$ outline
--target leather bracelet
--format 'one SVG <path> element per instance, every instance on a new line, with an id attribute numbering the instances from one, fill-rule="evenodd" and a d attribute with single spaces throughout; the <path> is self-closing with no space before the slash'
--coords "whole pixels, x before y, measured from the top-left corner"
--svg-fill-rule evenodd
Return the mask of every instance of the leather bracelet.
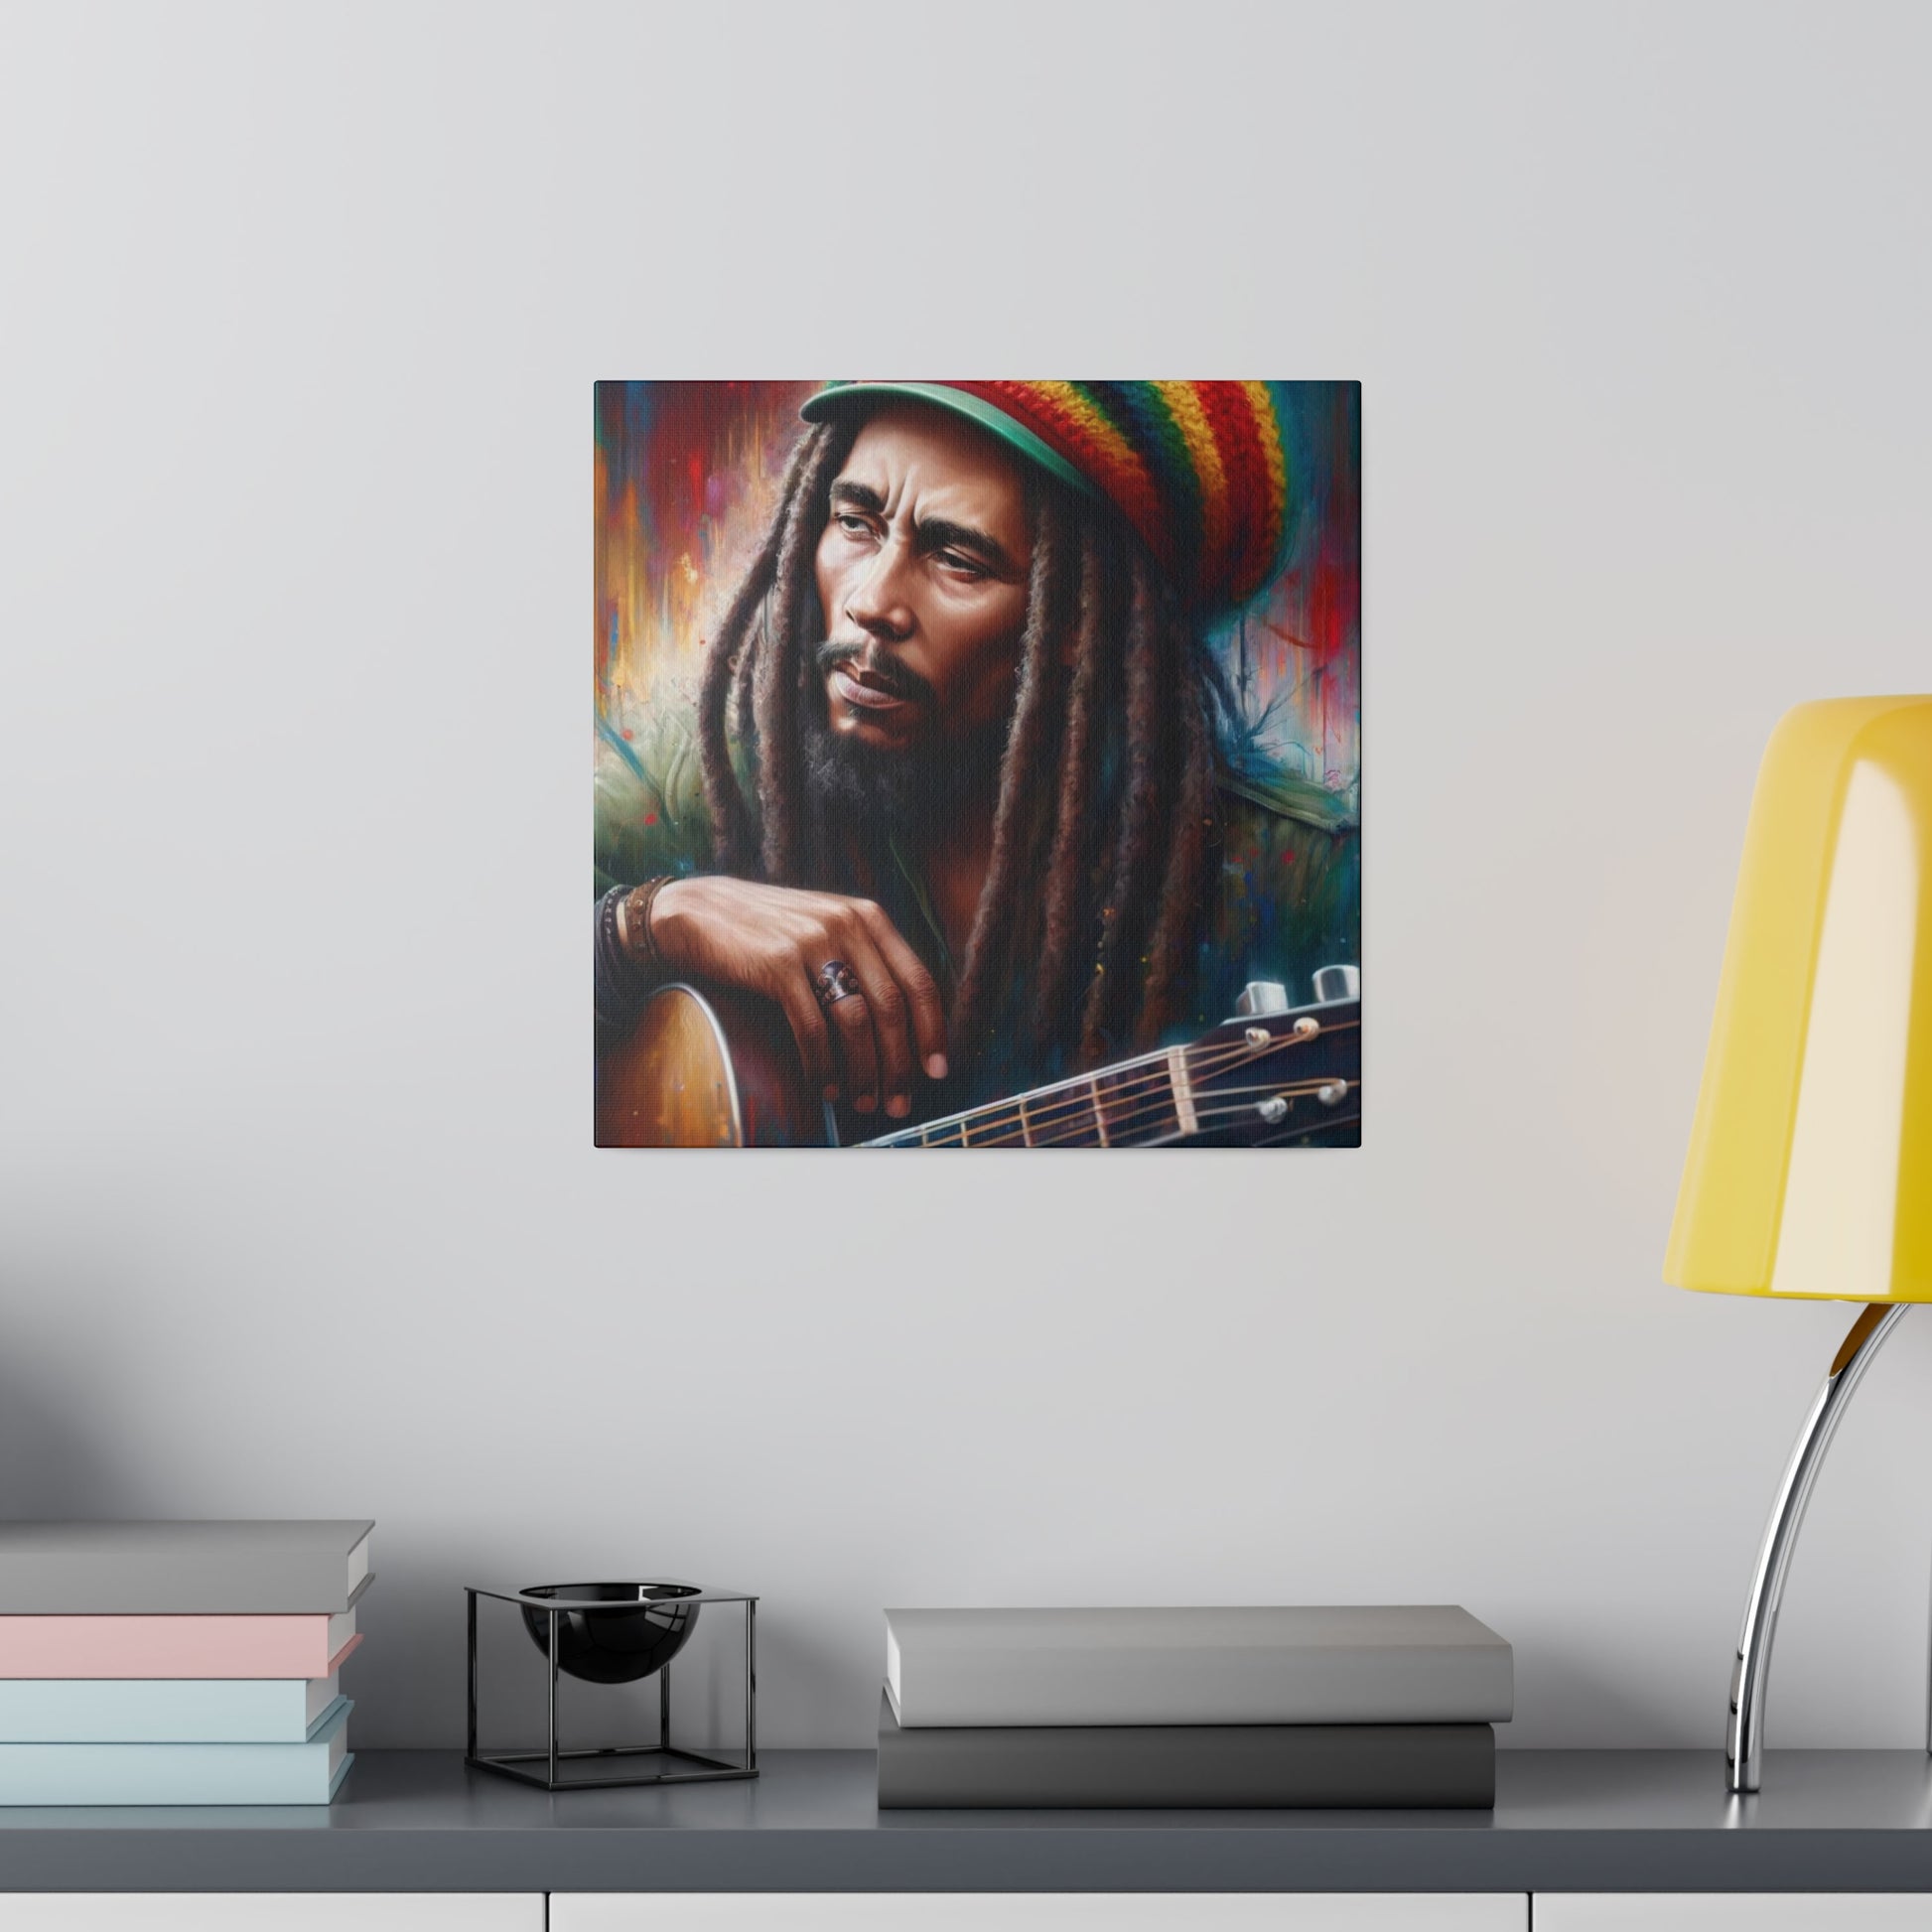
<path id="1" fill-rule="evenodd" d="M 672 875 L 654 877 L 635 887 L 620 900 L 617 909 L 618 934 L 621 948 L 625 957 L 643 970 L 654 973 L 662 970 L 664 963 L 651 930 L 651 911 L 657 893 L 671 881 Z"/>
<path id="2" fill-rule="evenodd" d="M 627 958 L 621 944 L 618 928 L 619 907 L 630 889 L 622 884 L 611 888 L 597 899 L 595 965 L 596 1008 L 600 1026 L 607 1024 L 621 1028 L 634 1019 L 639 1004 L 652 985 L 651 976 Z"/>

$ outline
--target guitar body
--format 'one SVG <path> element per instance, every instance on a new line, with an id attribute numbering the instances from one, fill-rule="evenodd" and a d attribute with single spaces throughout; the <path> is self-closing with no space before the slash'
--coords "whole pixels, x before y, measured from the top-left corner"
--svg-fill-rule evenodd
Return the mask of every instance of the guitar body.
<path id="1" fill-rule="evenodd" d="M 653 993 L 629 1035 L 602 1055 L 597 1068 L 596 1145 L 604 1147 L 658 1148 L 826 1146 L 828 1135 L 823 1104 L 810 1095 L 788 1025 L 776 1005 L 717 988 L 675 983 Z"/>
<path id="2" fill-rule="evenodd" d="M 1183 1046 L 1169 1047 L 918 1127 L 898 1128 L 882 1119 L 834 1114 L 806 1080 L 783 1011 L 767 1001 L 707 986 L 675 983 L 652 993 L 630 1035 L 603 1053 L 597 1067 L 596 1144 L 608 1147 L 826 1147 L 873 1135 L 867 1145 L 956 1147 L 1343 1146 L 1360 1144 L 1359 995 L 1227 1021 Z"/>

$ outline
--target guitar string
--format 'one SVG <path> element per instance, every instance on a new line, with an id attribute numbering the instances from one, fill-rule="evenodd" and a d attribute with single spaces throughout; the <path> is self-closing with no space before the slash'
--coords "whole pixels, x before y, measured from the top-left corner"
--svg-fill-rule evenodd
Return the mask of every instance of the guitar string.
<path id="1" fill-rule="evenodd" d="M 1166 1092 L 1172 1105 L 1173 1091 L 1171 1068 L 1162 1054 L 1159 1065 L 1131 1078 L 1118 1077 L 1102 1092 L 1096 1076 L 1083 1076 L 1025 1105 L 992 1103 L 981 1113 L 969 1114 L 904 1132 L 904 1144 L 933 1145 L 928 1141 L 913 1142 L 912 1135 L 938 1131 L 960 1135 L 960 1145 L 1003 1145 L 1007 1142 L 989 1137 L 1016 1127 L 1023 1144 L 1032 1135 L 1063 1125 L 1083 1123 L 1081 1132 L 1093 1132 L 1097 1106 L 1108 1130 L 1133 1118 L 1137 1105 L 1121 1105 L 1143 1094 L 1151 1098 L 1157 1088 Z M 1257 1054 L 1268 1049 L 1250 1049 Z"/>
<path id="2" fill-rule="evenodd" d="M 1062 1125 L 1074 1125 L 1081 1137 L 1092 1131 L 1095 1100 L 1093 1088 L 1096 1075 L 1069 1084 L 1088 1089 L 1084 1094 L 1046 1104 L 1037 1112 L 1031 1106 L 1001 1114 L 992 1109 L 978 1122 L 971 1115 L 950 1123 L 927 1125 L 927 1134 L 942 1124 L 947 1132 L 963 1127 L 960 1145 L 982 1146 L 1066 1144 L 1067 1136 L 1043 1141 L 1038 1136 Z M 1108 1134 L 1120 1127 L 1131 1129 L 1149 1107 L 1173 1109 L 1177 1106 L 1165 1054 L 1159 1068 L 1129 1081 L 1117 1081 L 1098 1096 Z M 1226 1067 L 1255 1062 L 1287 1047 L 1309 1044 L 1321 1035 L 1278 1035 L 1270 1045 L 1257 1048 L 1244 1043 L 1212 1049 L 1189 1049 L 1203 1064 L 1188 1066 L 1188 1077 L 1209 1077 Z M 911 1139 L 923 1130 L 904 1130 L 901 1145 L 934 1145 Z M 1323 1031 L 1333 1033 L 1354 1030 L 1360 1023 L 1342 1023 Z M 1017 1125 L 1018 1134 L 997 1135 Z"/>
<path id="3" fill-rule="evenodd" d="M 1346 1088 L 1350 1083 L 1333 1081 L 1316 1076 L 1303 1082 L 1268 1082 L 1249 1088 L 1222 1089 L 1223 1092 L 1264 1094 L 1286 1098 L 1311 1096 L 1326 1086 L 1339 1084 Z M 1132 1133 L 1158 1118 L 1178 1119 L 1168 1102 L 1150 1099 L 1120 1118 L 1119 1125 Z M 973 1147 L 1019 1145 L 1035 1147 L 1073 1144 L 1065 1138 L 1028 1141 L 1010 1135 L 1000 1140 L 981 1140 L 970 1143 Z M 1196 1107 L 1196 1122 L 1215 1113 L 1238 1115 L 1252 1110 L 1246 1101 L 1236 1105 L 1210 1104 Z M 1162 1138 L 1186 1138 L 1178 1132 Z"/>
<path id="4" fill-rule="evenodd" d="M 1131 1123 L 1140 1106 L 1119 1110 L 1114 1103 L 1166 1086 L 1169 1106 L 1173 1104 L 1172 1073 L 1167 1052 L 1153 1057 L 1146 1073 L 1099 1088 L 1105 1072 L 1076 1078 L 1046 1093 L 1064 1095 L 1001 1112 L 996 1102 L 980 1117 L 970 1114 L 882 1137 L 887 1143 L 907 1146 L 936 1144 L 913 1137 L 940 1131 L 960 1134 L 962 1146 L 1009 1145 L 1010 1141 L 973 1137 L 985 1131 L 1017 1127 L 1023 1145 L 1029 1134 L 1077 1121 L 1093 1123 L 1096 1096 L 1109 1134 L 1117 1123 Z M 1327 1035 L 1359 1030 L 1359 1020 L 1329 1024 L 1311 1035 L 1278 1034 L 1265 1046 L 1255 1047 L 1245 1041 L 1182 1049 L 1188 1078 L 1211 1078 L 1227 1068 L 1254 1062 L 1290 1048 L 1311 1044 Z"/>
<path id="5" fill-rule="evenodd" d="M 1056 1100 L 1041 1107 L 989 1113 L 977 1122 L 968 1117 L 961 1145 L 1065 1145 L 1071 1139 L 1095 1138 L 1093 1096 L 1087 1080 L 1077 1083 L 1089 1090 L 1068 1101 Z M 1112 1085 L 1101 1094 L 1106 1132 L 1134 1131 L 1151 1108 L 1177 1110 L 1173 1089 L 1166 1069 Z M 1280 1037 L 1272 1047 L 1223 1047 L 1190 1068 L 1190 1076 L 1210 1077 L 1227 1068 L 1252 1065 L 1291 1045 L 1307 1044 L 1311 1036 Z M 899 1145 L 934 1145 L 912 1139 L 922 1130 L 907 1130 Z M 959 1124 L 929 1124 L 923 1132 L 954 1132 Z M 1064 1126 L 1073 1129 L 1071 1136 L 1057 1132 Z M 1211 1101 L 1211 1093 L 1202 1094 L 1202 1102 Z"/>
<path id="6" fill-rule="evenodd" d="M 1180 1118 L 1171 1098 L 1150 1093 L 1134 1106 L 1109 1116 L 1110 1134 L 1119 1129 L 1132 1134 L 1150 1121 L 1163 1117 Z M 1045 1146 L 1070 1144 L 1067 1136 L 1042 1139 L 1036 1134 L 1030 1142 L 1023 1136 L 1009 1135 L 1005 1139 L 975 1141 L 972 1145 L 982 1146 L 1019 1145 Z M 1257 1091 L 1311 1093 L 1326 1082 L 1317 1077 L 1311 1077 L 1305 1082 L 1272 1082 Z M 1199 1117 L 1199 1107 L 1194 1112 Z"/>
<path id="7" fill-rule="evenodd" d="M 1299 1129 L 1310 1131 L 1332 1125 L 1341 1125 L 1360 1121 L 1358 1109 L 1352 1113 L 1333 1115 L 1311 1127 L 1307 1122 L 1297 1124 Z M 1253 1111 L 1249 1102 L 1233 1106 L 1214 1106 L 1201 1110 L 1201 1119 L 1212 1113 L 1244 1115 Z M 1176 1132 L 1138 1143 L 1143 1148 L 1166 1147 L 1188 1137 Z M 1248 1090 L 1257 1093 L 1275 1093 L 1282 1090 L 1264 1085 Z M 1344 1083 L 1353 1091 L 1359 1093 L 1360 1081 Z"/>
<path id="8" fill-rule="evenodd" d="M 1284 1097 L 1307 1097 L 1317 1093 L 1324 1087 L 1339 1084 L 1346 1090 L 1359 1088 L 1360 1080 L 1348 1081 L 1312 1076 L 1304 1081 L 1285 1083 L 1274 1081 L 1243 1087 L 1216 1090 L 1222 1094 L 1261 1094 Z M 1136 1116 L 1149 1117 L 1173 1114 L 1170 1103 L 1150 1099 L 1122 1117 L 1121 1124 L 1133 1129 Z M 1024 1140 L 1016 1135 L 996 1140 L 979 1139 L 966 1144 L 972 1147 L 1070 1145 L 1068 1141 Z M 1231 1106 L 1217 1100 L 1196 1106 L 1195 1115 L 1197 1120 L 1216 1113 L 1239 1115 L 1253 1110 L 1247 1101 Z M 1185 1138 L 1178 1134 L 1168 1138 Z"/>
<path id="9" fill-rule="evenodd" d="M 1005 1127 L 1018 1122 L 1024 1130 L 1036 1124 L 1055 1125 L 1055 1108 L 1060 1118 L 1091 1119 L 1096 1087 L 1105 1076 L 1103 1072 L 1078 1078 L 1046 1093 L 1067 1093 L 1067 1099 L 1042 1100 L 1039 1111 L 1030 1104 L 1023 1112 L 1016 1106 L 1001 1116 L 996 1103 L 979 1116 L 971 1114 L 928 1125 L 924 1131 L 945 1128 Z M 1286 1049 L 1310 1044 L 1324 1035 L 1358 1031 L 1359 1021 L 1333 1024 L 1312 1035 L 1278 1034 L 1265 1046 L 1255 1047 L 1244 1041 L 1213 1048 L 1186 1048 L 1188 1078 L 1211 1078 L 1226 1067 L 1259 1060 Z M 1116 1079 L 1099 1093 L 1103 1106 L 1161 1086 L 1173 1093 L 1169 1054 L 1154 1055 L 1147 1072 L 1130 1079 Z M 1121 1118 L 1132 1118 L 1132 1107 Z M 904 1130 L 908 1135 L 922 1130 Z"/>
<path id="10" fill-rule="evenodd" d="M 1110 1073 L 1115 1083 L 1110 1091 L 1121 1094 L 1170 1079 L 1168 1050 L 1161 1050 L 1117 1062 L 1090 1075 L 1073 1076 L 1021 1096 L 1001 1100 L 880 1138 L 901 1140 L 907 1145 L 919 1144 L 914 1137 L 924 1133 L 1006 1125 L 1025 1116 L 1028 1121 L 1047 1118 L 1052 1109 L 1091 1116 L 1093 1084 Z"/>

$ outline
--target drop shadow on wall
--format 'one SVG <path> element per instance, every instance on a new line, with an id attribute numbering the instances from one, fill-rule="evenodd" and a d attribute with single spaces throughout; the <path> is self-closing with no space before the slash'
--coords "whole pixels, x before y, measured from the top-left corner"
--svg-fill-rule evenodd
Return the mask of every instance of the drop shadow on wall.
<path id="1" fill-rule="evenodd" d="M 1519 1645 L 1516 1660 L 1516 1723 L 1498 1727 L 1498 1744 L 1503 1747 L 1586 1748 L 1716 1748 L 1723 1743 L 1724 1701 L 1730 1658 L 1720 1643 L 1708 1658 L 1709 1698 L 1686 1710 L 1674 1675 L 1669 1681 L 1635 1670 L 1619 1671 L 1575 1638 L 1540 1631 L 1534 1638 L 1534 1668 L 1525 1669 L 1527 1645 Z"/>
<path id="2" fill-rule="evenodd" d="M 759 1735 L 771 1744 L 813 1748 L 871 1748 L 875 1742 L 885 1661 L 884 1622 L 879 1611 L 834 1607 L 835 1617 L 848 1625 L 854 1614 L 877 1629 L 877 1669 L 867 1668 L 856 1695 L 852 1689 L 850 1653 L 840 1622 L 828 1623 L 822 1604 L 793 1604 L 784 1616 L 762 1606 L 757 1627 Z M 716 1734 L 727 1740 L 735 1735 L 731 1693 L 737 1681 L 722 1671 L 714 1684 L 709 1714 Z"/>
<path id="3" fill-rule="evenodd" d="M 17 1338 L 0 1345 L 0 1520 L 118 1519 L 165 1514 L 135 1463 L 114 1449 L 100 1392 L 89 1386 L 79 1365 L 49 1356 L 39 1359 Z M 12 1298 L 0 1287 L 0 1301 Z"/>

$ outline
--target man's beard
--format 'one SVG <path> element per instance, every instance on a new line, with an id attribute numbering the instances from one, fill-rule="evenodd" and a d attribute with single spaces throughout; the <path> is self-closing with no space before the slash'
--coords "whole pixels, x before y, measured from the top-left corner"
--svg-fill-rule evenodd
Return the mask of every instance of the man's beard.
<path id="1" fill-rule="evenodd" d="M 802 749 L 807 789 L 826 824 L 891 830 L 916 841 L 953 823 L 961 812 L 976 805 L 989 809 L 997 794 L 1001 764 L 1010 736 L 1011 717 L 1001 717 L 956 738 L 920 740 L 905 748 L 885 750 L 831 728 L 822 687 L 807 701 Z M 899 667 L 884 672 L 908 699 L 925 704 L 930 718 L 930 687 Z M 827 642 L 813 652 L 822 679 L 833 665 L 854 654 L 849 647 Z"/>

